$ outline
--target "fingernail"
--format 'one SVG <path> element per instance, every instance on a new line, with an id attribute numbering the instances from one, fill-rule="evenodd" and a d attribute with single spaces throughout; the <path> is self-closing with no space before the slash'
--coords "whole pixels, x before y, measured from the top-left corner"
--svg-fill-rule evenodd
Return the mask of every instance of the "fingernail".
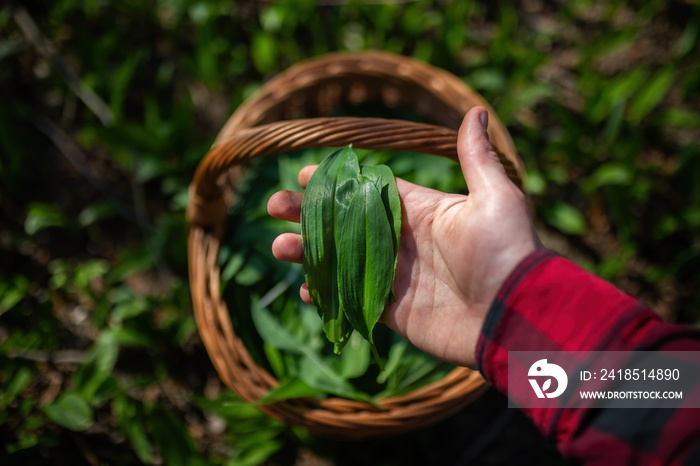
<path id="1" fill-rule="evenodd" d="M 484 130 L 486 131 L 488 127 L 488 112 L 486 111 L 482 111 L 479 116 L 480 120 L 480 122 Z"/>

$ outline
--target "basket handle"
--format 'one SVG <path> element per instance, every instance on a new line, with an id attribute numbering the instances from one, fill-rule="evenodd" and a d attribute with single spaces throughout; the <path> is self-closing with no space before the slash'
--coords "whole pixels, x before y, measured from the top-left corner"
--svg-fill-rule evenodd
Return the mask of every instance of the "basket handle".
<path id="1" fill-rule="evenodd" d="M 457 131 L 437 126 L 400 120 L 369 118 L 336 117 L 280 121 L 240 131 L 214 146 L 197 168 L 190 189 L 190 203 L 188 209 L 188 220 L 193 224 L 207 228 L 215 228 L 223 224 L 226 214 L 226 207 L 219 178 L 234 166 L 245 162 L 252 158 L 303 149 L 325 147 L 339 147 L 351 144 L 356 148 L 382 150 L 411 151 L 443 156 L 457 161 Z M 510 179 L 521 187 L 521 182 L 517 169 L 511 161 L 499 152 L 499 157 Z"/>
<path id="2" fill-rule="evenodd" d="M 410 108 L 430 123 L 457 130 L 464 115 L 477 101 L 493 111 L 483 99 L 460 79 L 451 73 L 409 57 L 378 51 L 365 51 L 357 53 L 341 52 L 329 54 L 297 64 L 268 81 L 259 92 L 242 103 L 220 131 L 217 142 L 228 138 L 236 131 L 277 121 L 313 117 L 333 116 L 333 112 L 346 103 L 352 105 L 368 102 L 377 102 L 388 108 Z M 503 145 L 503 150 L 508 151 L 513 147 L 512 142 Z M 493 142 L 501 146 L 501 140 Z M 496 128 L 500 131 L 506 128 Z"/>
<path id="3" fill-rule="evenodd" d="M 304 118 L 338 116 L 336 112 L 344 105 L 355 105 L 370 102 L 380 103 L 386 108 L 407 108 L 412 110 L 428 123 L 457 130 L 469 109 L 476 105 L 485 106 L 490 114 L 489 136 L 493 146 L 504 153 L 514 164 L 522 178 L 524 170 L 510 135 L 489 104 L 458 77 L 444 70 L 409 57 L 380 51 L 337 52 L 296 64 L 268 81 L 258 92 L 243 102 L 230 117 L 220 131 L 214 145 L 228 139 L 238 131 L 278 121 Z"/>

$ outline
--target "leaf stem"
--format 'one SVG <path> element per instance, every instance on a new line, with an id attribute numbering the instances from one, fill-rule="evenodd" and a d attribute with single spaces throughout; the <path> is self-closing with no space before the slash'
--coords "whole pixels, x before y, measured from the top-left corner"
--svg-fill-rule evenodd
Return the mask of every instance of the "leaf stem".
<path id="1" fill-rule="evenodd" d="M 383 364 L 374 344 L 371 344 L 370 347 L 375 360 L 380 370 L 382 373 L 385 369 Z"/>

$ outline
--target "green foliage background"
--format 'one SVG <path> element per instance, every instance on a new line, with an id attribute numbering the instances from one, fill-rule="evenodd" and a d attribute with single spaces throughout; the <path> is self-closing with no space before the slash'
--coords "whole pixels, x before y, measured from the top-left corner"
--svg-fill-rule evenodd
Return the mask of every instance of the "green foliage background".
<path id="1" fill-rule="evenodd" d="M 393 2 L 327 1 L 40 0 L 0 5 L 0 431 L 2 464 L 262 464 L 341 464 L 357 457 L 378 464 L 404 464 L 420 460 L 416 450 L 435 448 L 430 459 L 461 458 L 452 443 L 466 448 L 463 433 L 477 431 L 492 412 L 483 404 L 470 408 L 482 418 L 428 428 L 412 436 L 415 448 L 393 448 L 390 442 L 367 442 L 360 448 L 322 440 L 270 420 L 223 389 L 207 359 L 192 317 L 187 275 L 185 210 L 190 176 L 228 115 L 268 78 L 301 60 L 335 50 L 380 49 L 412 56 L 453 72 L 484 95 L 508 126 L 528 169 L 527 183 L 541 235 L 547 245 L 653 305 L 665 318 L 696 326 L 700 317 L 700 64 L 699 48 L 700 8 L 693 0 L 602 1 L 397 1 Z M 533 434 L 526 422 L 517 422 L 503 441 L 510 445 Z M 486 448 L 482 462 L 508 459 Z M 441 188 L 439 175 L 426 172 L 424 182 Z M 547 447 L 542 447 L 543 460 L 558 461 Z"/>

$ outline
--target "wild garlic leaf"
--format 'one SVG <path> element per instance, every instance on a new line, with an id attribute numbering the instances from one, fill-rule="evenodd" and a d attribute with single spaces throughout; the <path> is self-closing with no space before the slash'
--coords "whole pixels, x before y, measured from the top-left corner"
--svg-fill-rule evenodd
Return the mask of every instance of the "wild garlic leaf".
<path id="1" fill-rule="evenodd" d="M 381 194 L 381 196 L 391 228 L 393 242 L 394 262 L 394 273 L 397 264 L 399 243 L 401 232 L 401 204 L 397 186 L 393 173 L 389 167 L 385 165 L 378 165 L 376 166 L 365 166 L 361 167 L 361 174 L 374 182 Z M 394 301 L 393 293 L 390 300 Z"/>
<path id="2" fill-rule="evenodd" d="M 375 353 L 372 331 L 379 319 L 387 302 L 393 281 L 393 242 L 391 229 L 380 193 L 374 181 L 364 176 L 351 200 L 344 224 L 335 226 L 338 233 L 338 271 L 340 299 L 342 305 L 347 311 L 347 317 L 355 329 L 370 342 Z"/>
<path id="3" fill-rule="evenodd" d="M 299 360 L 299 378 L 310 387 L 339 396 L 355 400 L 371 402 L 371 397 L 364 393 L 356 389 L 345 379 L 333 370 L 332 366 L 326 361 L 318 355 L 314 353 L 307 353 Z"/>
<path id="4" fill-rule="evenodd" d="M 274 348 L 298 354 L 302 354 L 309 350 L 306 348 L 305 344 L 293 336 L 291 332 L 281 324 L 277 318 L 266 308 L 259 306 L 257 298 L 251 299 L 251 317 L 257 330 L 263 341 Z"/>
<path id="5" fill-rule="evenodd" d="M 338 365 L 339 372 L 344 379 L 351 379 L 362 376 L 368 370 L 370 362 L 370 346 L 368 341 L 363 338 L 359 333 L 355 332 L 351 335 L 348 343 L 339 358 Z"/>
<path id="6" fill-rule="evenodd" d="M 408 340 L 398 337 L 394 341 L 390 348 L 387 362 L 384 370 L 377 377 L 377 383 L 384 384 L 387 380 L 398 368 L 409 344 Z"/>
<path id="7" fill-rule="evenodd" d="M 326 391 L 316 388 L 310 386 L 297 376 L 282 380 L 278 386 L 273 388 L 264 396 L 256 401 L 256 405 L 262 405 L 271 404 L 290 399 L 312 397 L 320 397 L 326 394 Z"/>
<path id="8" fill-rule="evenodd" d="M 351 148 L 344 148 L 333 153 L 321 163 L 307 185 L 302 202 L 301 226 L 303 246 L 303 259 L 307 285 L 312 300 L 323 320 L 325 335 L 334 345 L 334 352 L 339 353 L 353 330 L 345 315 L 339 299 L 337 273 L 338 266 L 334 228 L 336 217 L 344 218 L 346 207 L 349 203 L 345 199 L 353 190 L 353 178 L 356 183 L 359 178 L 359 165 L 356 156 Z M 336 199 L 337 190 L 341 193 L 340 199 Z"/>
<path id="9" fill-rule="evenodd" d="M 392 289 L 397 260 L 401 223 L 401 206 L 395 179 L 390 169 L 384 165 L 360 168 L 354 151 L 349 147 L 335 152 L 321 163 L 309 182 L 302 202 L 301 225 L 304 254 L 304 265 L 310 296 L 323 320 L 325 333 L 334 346 L 334 350 L 337 354 L 347 342 L 353 327 L 369 342 L 376 359 L 381 368 L 371 332 L 379 319 L 387 302 L 393 298 Z"/>
<path id="10" fill-rule="evenodd" d="M 361 166 L 361 175 L 368 178 L 374 182 L 380 192 L 382 200 L 386 209 L 386 213 L 390 223 L 394 240 L 394 251 L 397 252 L 401 229 L 401 205 L 397 185 L 392 170 L 386 165 L 379 165 L 375 166 Z"/>

